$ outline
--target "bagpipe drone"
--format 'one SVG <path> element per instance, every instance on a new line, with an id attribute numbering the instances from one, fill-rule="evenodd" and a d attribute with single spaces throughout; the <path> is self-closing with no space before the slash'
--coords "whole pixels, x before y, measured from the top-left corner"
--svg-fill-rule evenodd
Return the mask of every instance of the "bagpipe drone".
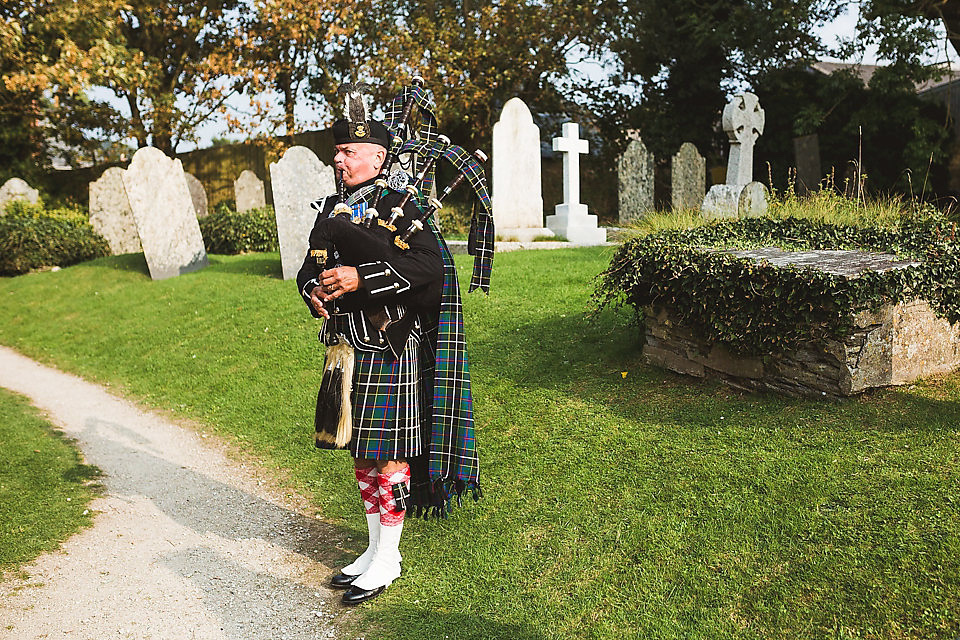
<path id="1" fill-rule="evenodd" d="M 475 257 L 474 273 L 469 291 L 479 288 L 488 292 L 490 266 L 493 250 L 493 232 L 492 209 L 482 164 L 488 158 L 480 149 L 471 154 L 439 133 L 429 94 L 423 87 L 423 80 L 418 76 L 394 98 L 387 110 L 383 123 L 392 138 L 380 175 L 374 184 L 373 196 L 362 217 L 358 217 L 349 203 L 342 177 L 338 181 L 338 201 L 329 218 L 318 221 L 314 243 L 318 247 L 310 253 L 322 266 L 328 266 L 335 248 L 341 264 L 353 266 L 386 258 L 410 248 L 410 238 L 424 230 L 441 209 L 447 196 L 464 183 L 469 184 L 475 196 L 468 245 L 468 252 Z M 366 123 L 368 132 L 372 123 L 366 101 L 367 84 L 344 84 L 337 90 L 345 96 L 345 117 L 356 131 Z M 448 163 L 457 171 L 455 177 L 434 197 L 430 195 L 434 187 L 438 160 Z M 387 219 L 381 217 L 378 205 L 388 189 L 405 192 L 401 202 L 392 208 Z M 412 199 L 420 213 L 402 230 L 397 229 L 405 209 Z M 404 170 L 390 172 L 407 155 L 414 178 Z"/>

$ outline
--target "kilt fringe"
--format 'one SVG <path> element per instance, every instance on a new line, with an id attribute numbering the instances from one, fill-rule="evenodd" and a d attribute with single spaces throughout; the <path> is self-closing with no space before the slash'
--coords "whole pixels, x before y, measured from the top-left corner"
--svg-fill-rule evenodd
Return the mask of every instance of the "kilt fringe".
<path id="1" fill-rule="evenodd" d="M 479 483 L 474 481 L 466 482 L 461 479 L 441 479 L 411 487 L 411 501 L 413 505 L 408 511 L 411 516 L 426 519 L 431 517 L 447 519 L 453 512 L 454 507 L 462 507 L 464 495 L 470 495 L 476 503 L 482 496 L 482 491 Z"/>

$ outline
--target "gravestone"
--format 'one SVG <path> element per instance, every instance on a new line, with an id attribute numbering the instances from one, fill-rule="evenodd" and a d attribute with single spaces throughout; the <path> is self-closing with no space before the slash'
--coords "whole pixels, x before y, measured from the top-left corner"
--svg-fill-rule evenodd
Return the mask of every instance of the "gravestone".
<path id="1" fill-rule="evenodd" d="M 152 280 L 158 280 L 176 276 L 197 270 L 207 265 L 207 257 L 193 202 L 180 160 L 168 158 L 160 149 L 145 147 L 135 153 L 122 179 L 136 223 L 142 246 Z"/>
<path id="2" fill-rule="evenodd" d="M 762 215 L 767 209 L 766 188 L 762 183 L 753 182 L 753 153 L 755 144 L 764 129 L 765 115 L 755 94 L 747 92 L 734 98 L 725 106 L 722 116 L 722 126 L 728 137 L 730 145 L 725 184 L 712 186 L 704 198 L 701 210 L 705 218 Z"/>
<path id="3" fill-rule="evenodd" d="M 617 164 L 619 223 L 626 224 L 637 221 L 647 213 L 654 210 L 655 159 L 640 139 L 632 137 Z"/>
<path id="4" fill-rule="evenodd" d="M 795 190 L 800 195 L 806 195 L 817 188 L 822 177 L 818 134 L 793 138 L 796 171 L 795 182 Z"/>
<path id="5" fill-rule="evenodd" d="M 90 222 L 95 231 L 105 238 L 113 255 L 142 252 L 142 248 L 136 224 L 123 182 L 124 169 L 117 167 L 110 167 L 103 172 L 99 179 L 89 184 L 89 200 Z"/>
<path id="6" fill-rule="evenodd" d="M 204 188 L 201 182 L 189 172 L 185 172 L 185 177 L 197 219 L 201 219 L 207 216 L 209 212 L 208 207 L 208 199 Z"/>
<path id="7" fill-rule="evenodd" d="M 553 139 L 553 150 L 563 152 L 563 202 L 555 206 L 555 215 L 547 216 L 546 225 L 554 234 L 564 237 L 571 243 L 586 245 L 603 244 L 606 240 L 606 231 L 598 227 L 598 216 L 589 214 L 587 206 L 579 202 L 579 156 L 588 152 L 588 141 L 579 138 L 579 126 L 575 123 L 564 123 L 562 127 L 562 136 Z"/>
<path id="8" fill-rule="evenodd" d="M 6 204 L 11 201 L 16 200 L 24 200 L 32 204 L 37 204 L 39 200 L 39 194 L 38 190 L 33 188 L 25 181 L 19 178 L 9 178 L 0 188 L 0 215 L 3 215 Z"/>
<path id="9" fill-rule="evenodd" d="M 310 203 L 323 197 L 337 192 L 333 168 L 323 164 L 309 147 L 293 146 L 286 150 L 278 162 L 271 163 L 269 167 L 281 258 L 283 279 L 294 279 L 307 253 L 310 233 L 315 223 L 317 212 L 310 207 Z"/>
<path id="10" fill-rule="evenodd" d="M 234 182 L 234 189 L 236 208 L 237 212 L 243 212 L 254 209 L 262 208 L 266 206 L 265 192 L 263 181 L 259 179 L 253 171 L 245 168 Z"/>
<path id="11" fill-rule="evenodd" d="M 534 124 L 531 113 L 523 101 L 518 98 L 512 98 L 504 105 L 499 121 L 493 126 L 492 159 L 492 202 L 494 223 L 498 238 L 526 242 L 539 237 L 552 237 L 554 233 L 544 226 L 541 178 L 541 148 L 539 128 Z"/>
<path id="12" fill-rule="evenodd" d="M 671 167 L 671 203 L 674 210 L 696 209 L 701 206 L 706 190 L 706 163 L 705 158 L 701 156 L 693 143 L 685 142 L 673 157 Z"/>

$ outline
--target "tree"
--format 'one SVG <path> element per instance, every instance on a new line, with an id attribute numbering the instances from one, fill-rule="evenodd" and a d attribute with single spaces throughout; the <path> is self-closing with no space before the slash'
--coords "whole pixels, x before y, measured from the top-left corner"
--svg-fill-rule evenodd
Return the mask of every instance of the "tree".
<path id="1" fill-rule="evenodd" d="M 245 123 L 238 119 L 230 121 L 234 129 L 243 130 L 266 123 L 266 131 L 276 133 L 282 128 L 288 136 L 299 130 L 294 111 L 299 101 L 309 101 L 321 111 L 330 111 L 324 97 L 333 94 L 347 70 L 342 53 L 343 42 L 357 37 L 358 17 L 366 10 L 363 2 L 346 2 L 342 0 L 255 0 L 252 12 L 243 18 L 244 38 L 240 64 L 251 71 L 247 93 L 252 96 L 257 123 Z M 269 115 L 275 112 L 274 100 L 279 100 L 282 112 L 279 118 Z"/>
<path id="2" fill-rule="evenodd" d="M 692 141 L 705 153 L 719 153 L 716 122 L 732 88 L 748 86 L 751 76 L 794 59 L 810 59 L 827 49 L 813 34 L 817 27 L 838 16 L 843 4 L 835 0 L 738 0 L 731 2 L 688 0 L 666 3 L 650 0 L 602 1 L 604 21 L 593 42 L 596 52 L 608 51 L 614 56 L 614 69 L 605 86 L 595 87 L 590 99 L 600 117 L 598 124 L 609 141 L 622 141 L 625 128 L 638 128 L 647 146 L 659 156 L 668 157 L 685 141 Z"/>
<path id="3" fill-rule="evenodd" d="M 878 43 L 882 57 L 888 60 L 914 60 L 924 56 L 940 38 L 934 27 L 939 23 L 945 28 L 948 40 L 956 52 L 960 54 L 960 0 L 868 0 L 862 4 L 857 32 L 862 44 Z"/>
<path id="4" fill-rule="evenodd" d="M 128 134 L 135 138 L 140 147 L 151 145 L 171 154 L 182 141 L 194 141 L 196 127 L 222 109 L 230 96 L 239 92 L 249 79 L 238 64 L 238 38 L 243 36 L 238 29 L 238 18 L 246 8 L 242 0 L 211 0 L 171 3 L 154 0 L 140 0 L 121 9 L 117 14 L 123 69 L 132 68 L 134 73 L 116 74 L 113 69 L 96 76 L 94 83 L 109 88 L 127 103 L 131 116 Z"/>
<path id="5" fill-rule="evenodd" d="M 109 12 L 117 6 L 112 0 L 91 0 L 82 7 L 77 3 L 61 0 L 11 2 L 0 5 L 0 128 L 3 132 L 0 154 L 0 172 L 36 178 L 42 169 L 50 165 L 51 143 L 58 137 L 71 140 L 73 119 L 63 117 L 66 112 L 87 119 L 102 106 L 81 94 L 89 79 L 89 73 L 101 60 L 110 58 L 112 47 L 106 36 L 110 30 Z"/>
<path id="6" fill-rule="evenodd" d="M 366 35 L 347 52 L 357 63 L 352 73 L 359 79 L 379 79 L 379 102 L 391 96 L 416 73 L 422 76 L 435 95 L 441 129 L 462 144 L 481 146 L 489 144 L 489 135 L 501 107 L 508 99 L 517 96 L 525 100 L 536 113 L 555 113 L 567 109 L 558 85 L 568 76 L 568 59 L 595 20 L 591 3 L 578 0 L 476 2 L 469 0 L 425 0 L 413 3 L 399 0 L 375 0 L 357 30 Z"/>
<path id="7" fill-rule="evenodd" d="M 780 189 L 788 188 L 789 173 L 794 166 L 793 137 L 817 134 L 824 177 L 832 176 L 836 187 L 850 192 L 854 185 L 844 184 L 856 170 L 865 173 L 867 188 L 874 193 L 897 192 L 927 196 L 934 192 L 944 193 L 947 189 L 946 167 L 952 132 L 942 106 L 919 98 L 911 82 L 904 86 L 902 75 L 892 68 L 878 70 L 867 85 L 851 68 L 824 75 L 804 65 L 794 65 L 765 73 L 756 79 L 756 88 L 764 97 L 767 126 L 756 147 L 756 158 L 765 181 L 767 176 L 766 163 L 774 186 Z"/>

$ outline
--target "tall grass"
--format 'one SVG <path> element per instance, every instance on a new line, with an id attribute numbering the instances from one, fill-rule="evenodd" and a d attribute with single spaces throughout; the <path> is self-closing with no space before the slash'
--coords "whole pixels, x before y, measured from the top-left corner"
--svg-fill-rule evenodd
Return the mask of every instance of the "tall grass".
<path id="1" fill-rule="evenodd" d="M 833 189 L 825 189 L 803 196 L 797 195 L 793 189 L 771 193 L 767 217 L 779 219 L 794 217 L 812 220 L 823 223 L 844 226 L 860 226 L 893 227 L 906 218 L 933 217 L 941 215 L 930 205 L 914 202 L 902 197 L 889 196 L 859 201 L 845 197 Z M 668 230 L 687 229 L 717 223 L 703 217 L 698 209 L 652 211 L 640 219 L 626 226 L 626 232 L 637 235 L 646 235 Z"/>

